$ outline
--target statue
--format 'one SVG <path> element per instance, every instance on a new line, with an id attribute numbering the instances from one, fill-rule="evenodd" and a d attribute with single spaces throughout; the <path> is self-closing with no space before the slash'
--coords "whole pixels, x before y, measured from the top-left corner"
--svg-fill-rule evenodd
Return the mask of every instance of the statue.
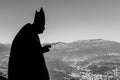
<path id="1" fill-rule="evenodd" d="M 47 68 L 45 62 L 44 58 L 43 53 L 48 52 L 50 47 L 51 47 L 51 45 L 47 45 L 43 47 L 42 47 L 39 39 L 38 34 L 42 34 L 45 29 L 45 17 L 44 12 L 42 7 L 40 11 L 41 12 L 37 12 L 36 10 L 35 18 L 33 24 L 31 24 L 29 23 L 24 26 L 18 33 L 15 37 L 12 43 L 12 47 L 11 48 L 9 60 L 8 67 L 8 80 L 49 80 L 49 76 Z"/>

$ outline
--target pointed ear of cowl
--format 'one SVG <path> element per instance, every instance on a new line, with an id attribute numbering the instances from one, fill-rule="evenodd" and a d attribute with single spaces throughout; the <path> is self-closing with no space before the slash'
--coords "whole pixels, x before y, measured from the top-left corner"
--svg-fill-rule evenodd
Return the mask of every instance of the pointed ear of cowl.
<path id="1" fill-rule="evenodd" d="M 38 13 L 36 10 L 34 21 L 33 25 L 34 24 L 38 24 L 45 25 L 45 16 L 43 8 L 41 7 L 40 11 Z"/>

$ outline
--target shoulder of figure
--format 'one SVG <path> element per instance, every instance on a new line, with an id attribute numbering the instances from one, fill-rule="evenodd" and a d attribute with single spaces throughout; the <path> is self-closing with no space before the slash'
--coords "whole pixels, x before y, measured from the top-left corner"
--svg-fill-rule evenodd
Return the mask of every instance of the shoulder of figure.
<path id="1" fill-rule="evenodd" d="M 26 24 L 22 27 L 18 33 L 18 35 L 22 35 L 28 33 L 28 30 L 31 25 L 31 23 L 28 23 Z"/>
<path id="2" fill-rule="evenodd" d="M 30 23 L 28 23 L 24 26 L 31 26 L 33 24 Z"/>
<path id="3" fill-rule="evenodd" d="M 32 27 L 32 24 L 30 23 L 28 23 L 24 25 L 21 30 L 22 31 L 28 30 L 31 25 Z"/>

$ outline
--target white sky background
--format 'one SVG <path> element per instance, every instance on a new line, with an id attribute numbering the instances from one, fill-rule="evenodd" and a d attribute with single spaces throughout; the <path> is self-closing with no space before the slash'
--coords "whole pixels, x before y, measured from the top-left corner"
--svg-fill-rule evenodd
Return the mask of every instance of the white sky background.
<path id="1" fill-rule="evenodd" d="M 40 35 L 40 38 L 42 43 L 47 42 L 56 42 L 60 41 L 65 42 L 69 42 L 78 40 L 91 39 L 95 39 L 100 38 L 108 40 L 116 41 L 120 42 L 120 36 L 119 38 L 120 32 L 120 0 L 0 0 L 0 42 L 3 43 L 12 43 L 12 41 L 14 37 L 17 33 L 25 24 L 29 22 L 32 23 L 34 17 L 35 11 L 35 10 L 39 10 L 41 6 L 43 6 L 46 16 L 46 29 L 42 35 Z"/>

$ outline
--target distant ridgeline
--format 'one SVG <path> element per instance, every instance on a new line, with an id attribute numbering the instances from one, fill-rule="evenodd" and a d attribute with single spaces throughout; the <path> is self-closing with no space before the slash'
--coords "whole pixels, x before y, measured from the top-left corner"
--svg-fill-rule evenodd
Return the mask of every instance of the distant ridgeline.
<path id="1" fill-rule="evenodd" d="M 52 45 L 50 52 L 48 52 L 44 54 L 45 56 L 46 62 L 50 75 L 51 80 L 55 80 L 59 79 L 64 80 L 68 79 L 71 80 L 77 80 L 85 78 L 87 80 L 88 80 L 94 76 L 96 75 L 100 77 L 101 74 L 103 76 L 109 74 L 110 72 L 112 76 L 113 74 L 113 79 L 114 77 L 118 79 L 120 78 L 120 77 L 116 77 L 118 76 L 120 76 L 120 43 L 113 41 L 109 41 L 101 39 L 91 39 L 89 40 L 82 40 L 76 41 L 69 43 L 57 42 L 59 43 L 45 43 L 41 45 L 43 46 L 48 44 Z M 2 76 L 7 78 L 8 65 L 8 61 L 10 50 L 11 45 L 9 44 L 0 44 L 0 76 Z M 90 77 L 89 78 L 85 77 L 85 75 Z M 115 72 L 115 70 L 116 70 L 118 71 Z M 116 73 L 116 76 L 114 74 Z M 96 78 L 95 76 L 94 78 Z M 109 79 L 109 76 L 108 77 Z"/>

